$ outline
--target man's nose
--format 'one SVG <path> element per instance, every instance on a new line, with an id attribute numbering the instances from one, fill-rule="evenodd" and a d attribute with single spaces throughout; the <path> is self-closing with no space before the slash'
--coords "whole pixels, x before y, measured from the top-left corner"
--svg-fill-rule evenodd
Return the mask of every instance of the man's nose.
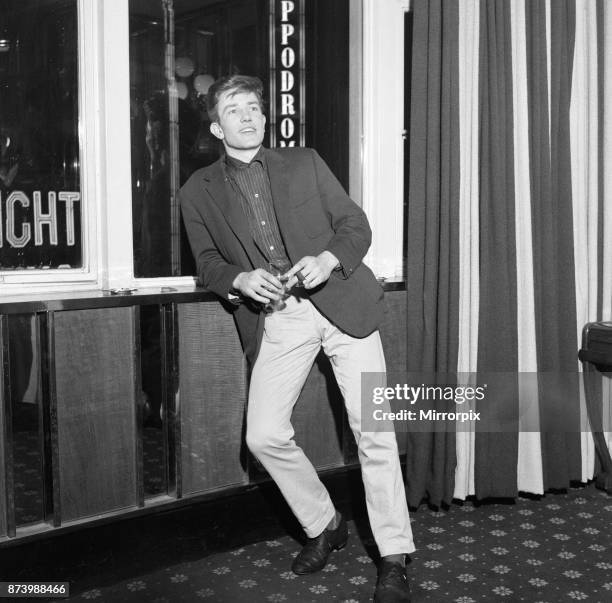
<path id="1" fill-rule="evenodd" d="M 251 115 L 249 111 L 247 110 L 242 110 L 240 116 L 241 121 L 251 121 Z"/>

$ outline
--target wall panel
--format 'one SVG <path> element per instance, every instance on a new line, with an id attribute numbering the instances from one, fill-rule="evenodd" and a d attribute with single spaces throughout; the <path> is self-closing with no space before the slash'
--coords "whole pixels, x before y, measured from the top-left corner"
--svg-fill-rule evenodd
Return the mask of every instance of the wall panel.
<path id="1" fill-rule="evenodd" d="M 137 492 L 135 454 L 136 431 L 135 420 L 135 320 L 134 307 L 56 312 L 55 317 L 54 347 L 58 434 L 60 503 L 61 518 L 63 522 L 135 506 Z"/>
<path id="2" fill-rule="evenodd" d="M 407 335 L 407 323 L 406 310 L 407 300 L 405 291 L 391 291 L 385 293 L 386 312 L 384 321 L 381 327 L 381 337 L 385 354 L 387 371 L 391 378 L 405 375 L 407 367 L 407 347 L 409 339 Z M 406 453 L 406 434 L 398 433 L 398 446 L 401 453 Z"/>
<path id="3" fill-rule="evenodd" d="M 294 410 L 292 421 L 295 431 L 295 440 L 303 449 L 315 467 L 319 469 L 342 466 L 344 462 L 342 450 L 342 432 L 343 426 L 346 422 L 343 402 L 328 360 L 321 351 L 309 375 Z"/>
<path id="4" fill-rule="evenodd" d="M 246 483 L 246 450 L 242 449 L 245 404 L 247 391 L 245 361 L 232 316 L 217 302 L 182 304 L 178 306 L 180 398 L 180 415 L 182 450 L 182 490 L 184 495 L 202 492 L 231 485 Z"/>

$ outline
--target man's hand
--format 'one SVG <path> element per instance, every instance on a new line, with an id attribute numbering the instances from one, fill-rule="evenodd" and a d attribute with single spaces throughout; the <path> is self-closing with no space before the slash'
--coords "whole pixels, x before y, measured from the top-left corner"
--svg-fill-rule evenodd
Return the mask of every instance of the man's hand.
<path id="1" fill-rule="evenodd" d="M 334 254 L 326 250 L 317 256 L 306 256 L 299 260 L 287 273 L 288 281 L 286 287 L 289 289 L 301 281 L 302 285 L 307 289 L 315 288 L 328 280 L 333 269 L 339 265 L 339 261 Z"/>
<path id="2" fill-rule="evenodd" d="M 280 299 L 282 284 L 277 278 L 263 269 L 257 269 L 252 271 L 239 273 L 232 283 L 232 287 L 237 290 L 243 295 L 259 302 L 266 304 L 271 301 Z"/>

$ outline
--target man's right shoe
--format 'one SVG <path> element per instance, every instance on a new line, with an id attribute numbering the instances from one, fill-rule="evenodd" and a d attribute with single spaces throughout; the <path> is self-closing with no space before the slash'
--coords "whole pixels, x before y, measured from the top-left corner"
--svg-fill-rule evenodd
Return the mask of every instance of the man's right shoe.
<path id="1" fill-rule="evenodd" d="M 293 561 L 291 569 L 296 575 L 304 575 L 314 573 L 324 568 L 332 551 L 341 549 L 346 545 L 348 538 L 348 527 L 345 519 L 341 517 L 338 527 L 334 530 L 326 529 L 318 536 L 314 538 L 308 539 L 307 543 Z"/>
<path id="2" fill-rule="evenodd" d="M 402 564 L 382 560 L 379 567 L 377 584 L 374 596 L 374 603 L 410 603 L 411 600 L 410 589 L 406 574 L 406 569 Z"/>

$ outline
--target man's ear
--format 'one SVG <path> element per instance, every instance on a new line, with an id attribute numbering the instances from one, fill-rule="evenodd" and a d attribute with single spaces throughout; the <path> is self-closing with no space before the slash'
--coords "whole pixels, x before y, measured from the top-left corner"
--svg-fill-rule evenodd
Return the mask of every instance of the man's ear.
<path id="1" fill-rule="evenodd" d="M 217 138 L 221 140 L 224 138 L 224 134 L 222 129 L 220 125 L 216 122 L 212 122 L 210 125 L 210 132 Z"/>

